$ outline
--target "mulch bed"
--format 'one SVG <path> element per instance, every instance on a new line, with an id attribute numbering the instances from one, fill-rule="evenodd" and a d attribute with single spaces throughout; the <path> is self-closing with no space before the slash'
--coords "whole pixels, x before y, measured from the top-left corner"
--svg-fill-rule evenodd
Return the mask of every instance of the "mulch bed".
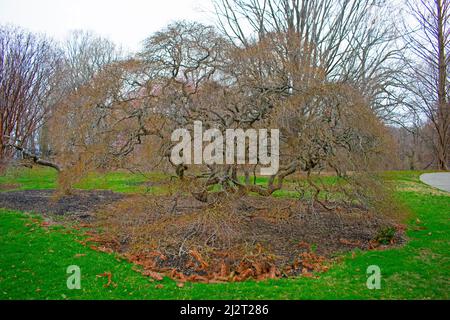
<path id="1" fill-rule="evenodd" d="M 358 248 L 364 250 L 380 247 L 373 241 L 382 229 L 393 227 L 398 229 L 391 243 L 397 245 L 406 242 L 401 226 L 386 218 L 357 208 L 339 208 L 329 211 L 318 205 L 312 207 L 297 200 L 266 197 L 244 197 L 228 202 L 226 208 L 228 216 L 235 215 L 237 224 L 228 226 L 226 221 L 222 224 L 234 233 L 227 248 L 219 239 L 210 246 L 207 241 L 209 229 L 208 222 L 197 231 L 191 232 L 196 224 L 183 224 L 186 219 L 208 208 L 205 204 L 191 197 L 147 196 L 122 195 L 109 191 L 76 191 L 72 196 L 56 197 L 54 191 L 29 190 L 29 191 L 0 192 L 0 208 L 5 208 L 43 214 L 47 216 L 57 215 L 97 226 L 100 220 L 106 233 L 100 235 L 93 229 L 90 241 L 97 242 L 94 247 L 103 251 L 118 252 L 143 268 L 143 273 L 159 280 L 161 276 L 158 272 L 167 274 L 179 281 L 199 281 L 208 282 L 241 281 L 249 278 L 264 279 L 303 274 L 311 275 L 313 271 L 327 271 L 326 262 L 337 254 Z M 161 231 L 161 243 L 171 243 L 167 246 L 153 247 L 154 237 L 149 230 L 157 223 L 167 218 L 171 219 Z M 196 236 L 189 238 L 189 246 L 182 251 L 178 245 L 189 232 Z M 134 230 L 141 230 L 139 234 L 133 234 Z M 203 246 L 208 246 L 208 250 L 202 251 Z M 211 230 L 217 230 L 216 224 Z M 246 251 L 242 247 L 251 248 Z"/>

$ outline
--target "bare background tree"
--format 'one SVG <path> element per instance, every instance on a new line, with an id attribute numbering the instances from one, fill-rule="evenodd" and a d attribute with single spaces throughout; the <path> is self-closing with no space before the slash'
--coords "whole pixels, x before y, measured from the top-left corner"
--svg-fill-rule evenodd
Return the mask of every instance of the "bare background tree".
<path id="1" fill-rule="evenodd" d="M 398 64 L 399 50 L 394 44 L 399 35 L 394 27 L 395 21 L 393 15 L 397 11 L 390 2 L 366 0 L 313 0 L 309 1 L 295 0 L 217 0 L 215 4 L 221 30 L 237 46 L 247 47 L 257 41 L 272 41 L 278 48 L 284 59 L 292 65 L 296 64 L 321 69 L 327 80 L 336 82 L 343 81 L 350 83 L 361 90 L 370 102 L 370 105 L 377 115 L 386 119 L 390 118 L 397 105 L 392 97 L 392 89 L 396 86 L 395 71 L 401 68 Z M 289 86 L 298 86 L 304 79 L 289 79 Z M 279 37 L 270 37 L 275 33 Z"/>
<path id="2" fill-rule="evenodd" d="M 13 155 L 15 150 L 25 151 L 24 156 L 42 164 L 47 164 L 34 154 L 37 149 L 37 134 L 51 106 L 50 98 L 54 92 L 57 80 L 55 74 L 60 63 L 60 56 L 53 43 L 44 37 L 31 34 L 19 28 L 4 26 L 0 28 L 0 140 L 0 167 L 4 166 Z"/>
<path id="3" fill-rule="evenodd" d="M 422 130 L 421 138 L 433 148 L 436 166 L 441 170 L 449 170 L 450 134 L 449 75 L 450 57 L 448 53 L 450 49 L 450 0 L 416 0 L 408 2 L 408 8 L 414 20 L 407 28 L 405 36 L 406 41 L 409 45 L 405 59 L 408 63 L 405 87 L 408 92 L 408 97 L 404 102 L 409 111 L 420 120 L 420 127 L 430 126 L 433 130 Z"/>

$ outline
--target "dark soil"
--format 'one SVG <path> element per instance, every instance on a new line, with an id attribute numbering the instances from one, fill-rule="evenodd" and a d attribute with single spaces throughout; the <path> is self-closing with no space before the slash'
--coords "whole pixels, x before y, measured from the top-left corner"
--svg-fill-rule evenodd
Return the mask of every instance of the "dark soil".
<path id="1" fill-rule="evenodd" d="M 72 219 L 91 221 L 94 212 L 106 205 L 119 200 L 123 198 L 123 195 L 109 191 L 84 191 L 78 190 L 70 195 L 58 197 L 54 191 L 50 190 L 27 190 L 23 191 L 0 192 L 0 208 L 10 209 L 47 215 L 55 215 L 68 217 Z"/>

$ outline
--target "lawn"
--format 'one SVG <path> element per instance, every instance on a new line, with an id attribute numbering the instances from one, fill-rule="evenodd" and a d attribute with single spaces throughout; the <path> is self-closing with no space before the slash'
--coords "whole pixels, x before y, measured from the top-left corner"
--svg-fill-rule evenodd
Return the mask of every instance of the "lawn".
<path id="1" fill-rule="evenodd" d="M 145 186 L 145 182 L 150 178 L 155 182 L 164 178 L 162 174 L 157 173 L 143 174 L 123 171 L 121 172 L 110 172 L 102 174 L 97 174 L 91 173 L 74 187 L 87 190 L 91 189 L 102 190 L 109 190 L 126 193 L 143 192 L 152 191 L 151 188 Z M 41 190 L 54 189 L 57 184 L 57 175 L 56 171 L 50 168 L 20 169 L 17 168 L 7 171 L 6 175 L 0 176 L 0 190 L 2 190 L 1 185 L 6 186 L 2 189 L 13 190 Z"/>
<path id="2" fill-rule="evenodd" d="M 418 172 L 386 172 L 383 178 L 397 185 L 396 196 L 412 211 L 407 223 L 408 243 L 402 247 L 381 251 L 355 251 L 338 258 L 329 271 L 312 278 L 303 277 L 259 282 L 249 281 L 238 283 L 216 284 L 189 283 L 179 288 L 173 280 L 165 279 L 160 282 L 152 281 L 135 271 L 133 265 L 112 254 L 97 252 L 80 243 L 83 238 L 81 231 L 60 227 L 47 227 L 39 217 L 0 209 L 0 299 L 381 299 L 448 299 L 450 290 L 450 197 L 448 193 L 441 192 L 420 183 Z M 120 192 L 131 192 L 144 191 L 141 183 L 146 180 L 144 176 L 125 173 L 110 173 L 99 176 L 91 175 L 77 186 L 84 189 L 109 189 Z M 55 175 L 51 170 L 16 170 L 0 178 L 0 188 L 29 189 L 50 189 L 55 187 Z M 69 265 L 78 265 L 81 270 L 81 290 L 68 290 L 66 284 L 68 276 L 66 270 Z M 367 269 L 372 264 L 381 268 L 381 290 L 370 290 L 366 287 Z M 112 273 L 111 283 L 107 286 L 108 278 L 98 276 L 106 272 Z"/>

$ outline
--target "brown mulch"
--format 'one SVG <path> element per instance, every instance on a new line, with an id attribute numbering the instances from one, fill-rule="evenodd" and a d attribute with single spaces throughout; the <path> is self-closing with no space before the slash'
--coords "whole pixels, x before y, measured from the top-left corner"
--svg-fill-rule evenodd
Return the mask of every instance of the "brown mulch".
<path id="1" fill-rule="evenodd" d="M 402 227 L 392 220 L 356 207 L 348 208 L 338 207 L 330 211 L 317 204 L 312 206 L 298 200 L 250 196 L 233 198 L 208 206 L 190 197 L 182 196 L 178 197 L 160 196 L 150 198 L 135 196 L 126 199 L 98 214 L 99 225 L 105 234 L 93 234 L 91 240 L 101 243 L 107 248 L 119 252 L 135 263 L 142 266 L 145 274 L 155 279 L 160 277 L 159 273 L 167 274 L 178 281 L 195 281 L 208 282 L 241 281 L 250 278 L 258 280 L 298 275 L 312 276 L 314 272 L 326 271 L 330 262 L 337 254 L 350 251 L 357 248 L 362 250 L 382 248 L 375 240 L 380 231 L 392 227 L 397 231 L 390 245 L 399 245 L 405 241 Z"/>

